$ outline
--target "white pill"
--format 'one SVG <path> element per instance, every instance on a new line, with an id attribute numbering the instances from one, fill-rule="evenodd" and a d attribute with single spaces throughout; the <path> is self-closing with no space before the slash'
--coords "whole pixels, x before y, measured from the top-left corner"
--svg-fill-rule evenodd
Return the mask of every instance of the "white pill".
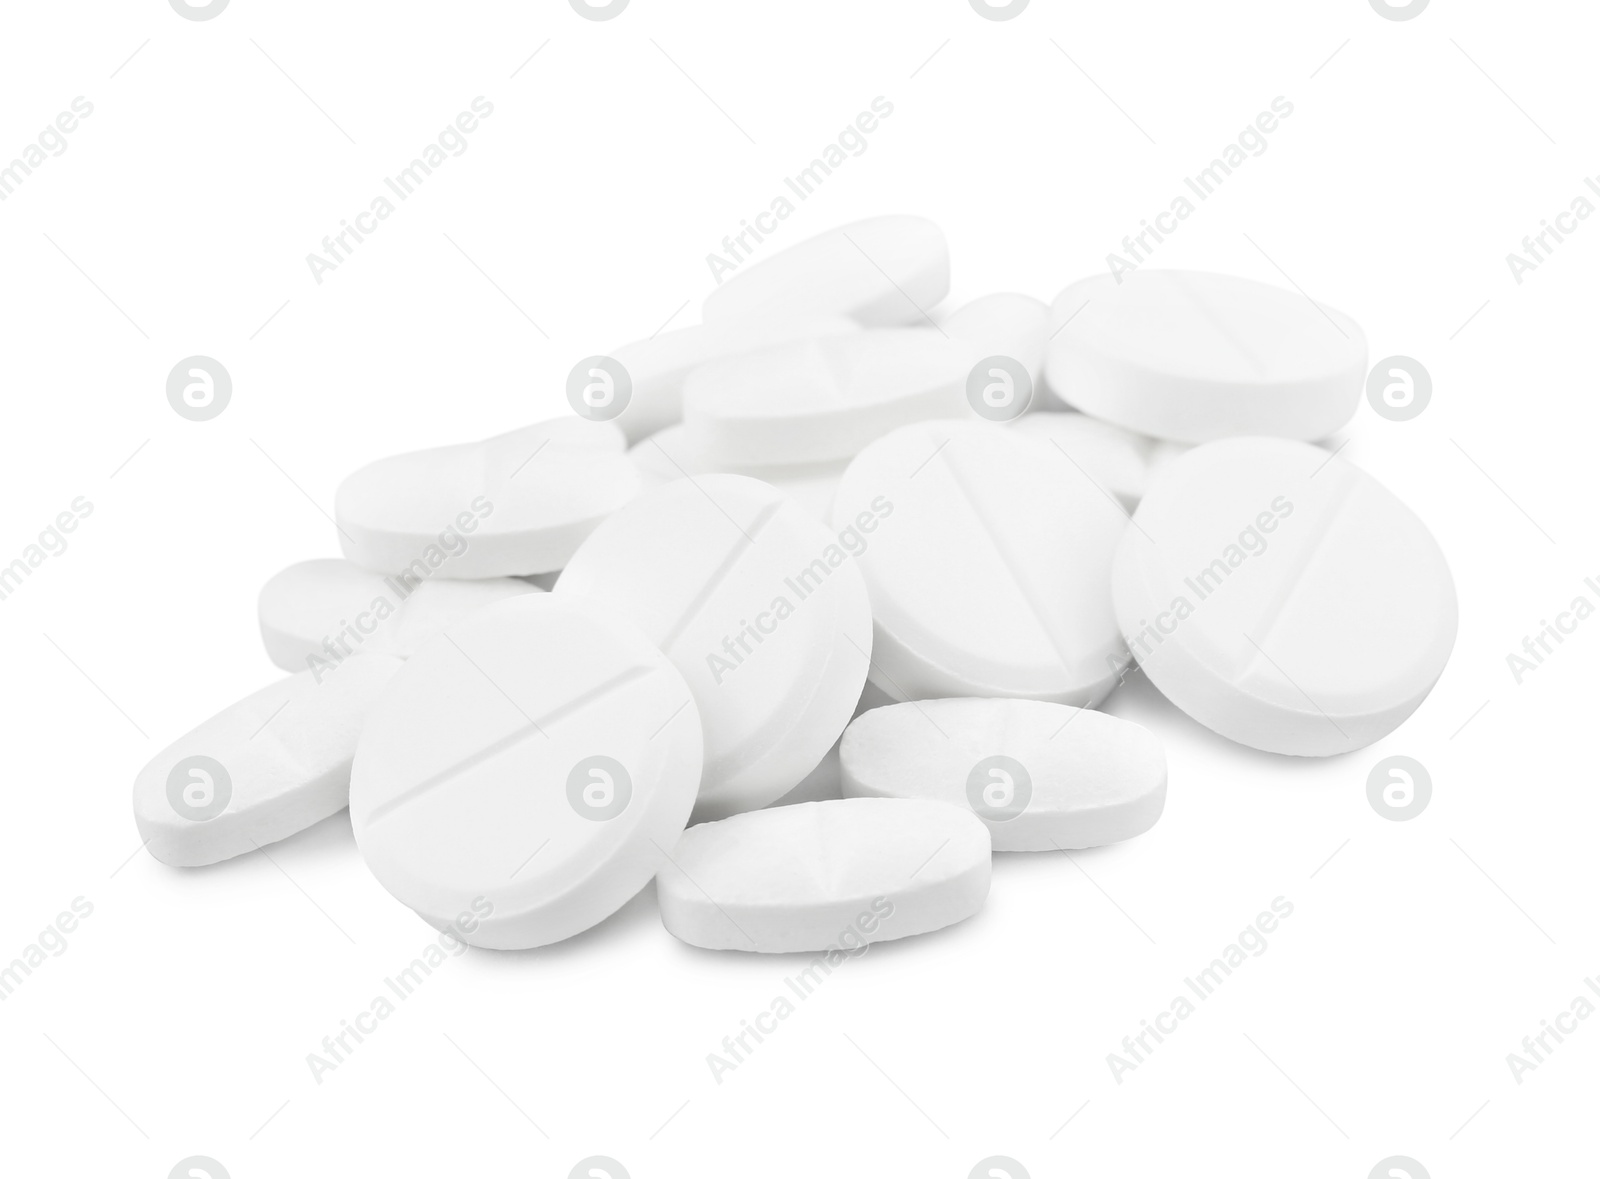
<path id="1" fill-rule="evenodd" d="M 645 489 L 651 489 L 681 478 L 716 473 L 740 474 L 767 482 L 794 500 L 811 515 L 825 523 L 831 519 L 832 505 L 838 482 L 847 464 L 844 459 L 831 462 L 772 466 L 751 466 L 716 462 L 687 439 L 685 428 L 681 424 L 669 427 L 649 436 L 630 449 L 628 454 L 638 470 Z"/>
<path id="2" fill-rule="evenodd" d="M 972 345 L 929 328 L 879 329 L 777 347 L 709 364 L 692 373 L 685 384 L 685 437 L 713 461 L 752 465 L 780 465 L 849 459 L 874 439 L 895 428 L 919 420 L 971 415 L 966 398 L 966 380 L 980 357 Z"/>
<path id="3" fill-rule="evenodd" d="M 467 581 L 440 578 L 417 582 L 407 577 L 379 574 L 341 559 L 315 559 L 290 565 L 265 582 L 258 599 L 259 625 L 270 660 L 284 670 L 297 671 L 329 666 L 358 651 L 384 649 L 403 658 L 413 653 L 421 644 L 475 610 L 505 598 L 538 590 L 520 579 L 501 578 Z"/>
<path id="4" fill-rule="evenodd" d="M 570 417 L 550 420 L 475 443 L 452 445 L 390 457 L 366 466 L 344 479 L 337 492 L 335 513 L 345 557 L 379 573 L 405 573 L 415 577 L 483 578 L 558 571 L 595 524 L 637 494 L 640 479 L 625 455 L 623 433 L 613 424 Z"/>
<path id="5" fill-rule="evenodd" d="M 968 808 L 987 824 L 995 851 L 1046 851 L 1099 846 L 1130 838 L 1151 828 L 1162 813 L 1166 792 L 1166 759 L 1160 744 L 1145 727 L 1098 712 L 1032 700 L 963 698 L 913 702 L 871 710 L 850 723 L 840 745 L 843 796 L 923 799 Z"/>
<path id="6" fill-rule="evenodd" d="M 1299 294 L 1242 278 L 1199 272 L 1140 270 L 1119 279 L 1106 274 L 1074 283 L 1058 296 L 1051 311 L 1057 332 L 1049 347 L 1046 369 L 1051 388 L 1073 407 L 1144 434 L 1192 444 L 1237 435 L 1268 435 L 1310 440 L 1327 437 L 1351 419 L 1357 407 L 1368 367 L 1365 334 L 1349 317 Z"/>
<path id="7" fill-rule="evenodd" d="M 784 795 L 813 769 L 849 721 L 864 683 L 871 643 L 871 613 L 861 573 L 840 538 L 770 486 L 740 475 L 712 475 L 675 482 L 641 496 L 594 531 L 563 572 L 552 596 L 580 601 L 637 627 L 671 659 L 692 689 L 705 735 L 705 767 L 694 817 L 697 822 L 760 807 Z"/>
<path id="8" fill-rule="evenodd" d="M 566 597 L 542 594 L 510 599 L 476 613 L 429 644 L 405 664 L 368 720 L 351 773 L 351 817 L 358 845 L 371 871 L 389 892 L 439 929 L 465 915 L 482 917 L 463 937 L 471 944 L 506 950 L 554 943 L 595 925 L 630 899 L 655 874 L 687 821 L 701 770 L 700 720 L 684 679 L 641 633 Z"/>
<path id="9" fill-rule="evenodd" d="M 971 343 L 981 357 L 1002 356 L 1012 358 L 1028 371 L 1033 387 L 1037 391 L 1051 325 L 1051 311 L 1047 305 L 1032 296 L 1013 293 L 996 293 L 969 302 L 949 315 L 941 325 L 946 334 Z"/>
<path id="10" fill-rule="evenodd" d="M 926 313 L 949 292 L 949 252 L 943 232 L 932 221 L 910 215 L 886 215 L 855 222 L 809 238 L 735 273 L 704 299 L 702 318 L 708 324 L 755 316 L 847 315 L 863 325 L 873 327 L 928 322 Z"/>
<path id="11" fill-rule="evenodd" d="M 834 524 L 841 529 L 878 517 L 859 560 L 869 586 L 874 618 L 872 682 L 895 700 L 977 695 L 1029 697 L 1082 705 L 1099 702 L 1116 682 L 1127 659 L 1112 610 L 1109 583 L 1112 556 L 1127 521 L 1124 513 L 1055 449 L 979 421 L 923 423 L 903 428 L 870 445 L 847 469 L 836 500 Z"/>
<path id="12" fill-rule="evenodd" d="M 1160 690 L 1191 717 L 1232 740 L 1270 752 L 1320 756 L 1356 750 L 1385 736 L 1413 712 L 1443 672 L 1457 630 L 1457 598 L 1446 560 L 1427 528 L 1396 496 L 1354 466 L 1316 446 L 1282 439 L 1244 438 L 1209 443 L 1172 460 L 1148 490 L 1117 553 L 1113 582 L 1117 615 L 1133 656 Z"/>
<path id="13" fill-rule="evenodd" d="M 968 811 L 941 803 L 888 799 L 843 799 L 767 809 L 688 829 L 656 879 L 663 925 L 677 938 L 696 947 L 775 953 L 830 950 L 845 953 L 870 943 L 930 932 L 966 919 L 981 909 L 989 890 L 991 863 L 989 830 Z"/>
<path id="14" fill-rule="evenodd" d="M 352 761 L 366 716 L 402 663 L 389 655 L 373 652 L 347 659 L 330 670 L 302 671 L 238 701 L 171 744 L 148 763 L 137 776 L 132 794 L 136 823 L 150 853 L 164 863 L 185 867 L 212 864 L 296 834 L 347 806 Z"/>
<path id="15" fill-rule="evenodd" d="M 682 415 L 683 382 L 693 369 L 711 361 L 791 341 L 857 331 L 856 321 L 840 315 L 786 319 L 741 319 L 678 329 L 620 347 L 609 355 L 624 368 L 629 380 L 630 396 L 622 412 L 612 419 L 621 427 L 630 443 L 679 422 Z"/>
<path id="16" fill-rule="evenodd" d="M 1089 480 L 1113 496 L 1131 512 L 1142 496 L 1158 444 L 1154 440 L 1080 413 L 1042 412 L 1025 414 L 1009 424 L 1011 430 L 1057 448 Z"/>

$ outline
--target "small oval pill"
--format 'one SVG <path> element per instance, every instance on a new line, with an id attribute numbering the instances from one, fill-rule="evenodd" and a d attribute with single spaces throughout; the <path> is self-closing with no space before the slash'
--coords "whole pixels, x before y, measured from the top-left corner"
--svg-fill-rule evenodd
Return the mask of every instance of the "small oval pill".
<path id="1" fill-rule="evenodd" d="M 668 427 L 644 439 L 630 449 L 628 454 L 639 472 L 645 489 L 652 489 L 681 478 L 716 473 L 737 474 L 767 482 L 794 500 L 811 515 L 825 523 L 830 520 L 833 498 L 847 462 L 843 459 L 830 462 L 768 466 L 749 466 L 715 461 L 689 441 L 684 426 L 680 424 Z"/>
<path id="2" fill-rule="evenodd" d="M 640 478 L 624 454 L 624 437 L 615 424 L 572 417 L 553 419 L 478 442 L 445 446 L 385 458 L 360 469 L 339 484 L 334 511 L 345 558 L 379 573 L 471 579 L 543 573 L 559 570 L 593 526 L 638 493 Z"/>
<path id="3" fill-rule="evenodd" d="M 628 625 L 555 593 L 509 599 L 478 612 L 427 645 L 403 666 L 365 726 L 351 775 L 351 818 L 359 850 L 383 887 L 438 929 L 469 917 L 461 934 L 468 943 L 491 948 L 530 948 L 571 937 L 615 912 L 654 875 L 688 819 L 702 767 L 700 719 L 684 679 L 648 640 Z"/>
<path id="4" fill-rule="evenodd" d="M 1361 748 L 1391 732 L 1421 703 L 1445 668 L 1457 630 L 1457 598 L 1445 556 L 1423 522 L 1385 487 L 1346 461 L 1308 443 L 1272 438 L 1238 438 L 1202 445 L 1168 462 L 1147 491 L 1117 552 L 1112 582 L 1117 615 L 1132 656 L 1168 699 L 1199 722 L 1236 742 L 1272 752 L 1322 757 Z"/>
<path id="5" fill-rule="evenodd" d="M 1133 837 L 1151 828 L 1163 812 L 1167 779 L 1166 757 L 1157 739 L 1144 727 L 1100 712 L 1032 700 L 956 698 L 891 705 L 864 713 L 849 725 L 839 745 L 843 796 L 926 799 L 968 808 L 988 826 L 995 851 L 1047 851 L 1100 846 Z"/>
<path id="6" fill-rule="evenodd" d="M 749 466 L 825 462 L 851 458 L 872 440 L 897 427 L 920 420 L 970 415 L 965 384 L 980 355 L 972 345 L 924 327 L 875 330 L 775 347 L 703 366 L 690 375 L 685 387 L 685 438 L 714 462 Z"/>
<path id="7" fill-rule="evenodd" d="M 1112 557 L 1127 520 L 1124 512 L 1054 448 L 980 421 L 919 423 L 875 441 L 847 469 L 836 498 L 834 524 L 839 529 L 865 520 L 875 526 L 858 559 L 871 595 L 874 624 L 872 683 L 896 700 L 975 695 L 1028 697 L 1082 705 L 1097 703 L 1113 688 L 1127 659 L 1111 606 L 1109 580 Z"/>
<path id="8" fill-rule="evenodd" d="M 295 671 L 327 667 L 358 651 L 382 648 L 403 658 L 413 653 L 421 644 L 475 610 L 511 596 L 538 590 L 520 579 L 496 578 L 468 581 L 440 578 L 418 581 L 408 576 L 378 574 L 343 559 L 316 559 L 289 565 L 264 583 L 258 599 L 259 623 L 269 659 L 284 670 Z"/>
<path id="9" fill-rule="evenodd" d="M 981 910 L 990 886 L 991 850 L 988 829 L 968 811 L 942 803 L 896 799 L 859 798 L 802 803 L 743 814 L 686 830 L 656 880 L 663 925 L 677 938 L 696 947 L 770 953 L 805 951 L 851 952 L 867 944 L 930 932 L 966 919 Z"/>
<path id="10" fill-rule="evenodd" d="M 348 657 L 333 667 L 302 671 L 238 701 L 168 746 L 142 769 L 134 783 L 133 802 L 137 827 L 151 855 L 165 863 L 185 867 L 212 864 L 296 834 L 347 806 L 352 762 L 366 717 L 402 663 L 391 655 L 375 651 Z"/>
<path id="11" fill-rule="evenodd" d="M 1367 372 L 1367 340 L 1354 320 L 1301 294 L 1241 278 L 1201 272 L 1144 269 L 1117 277 L 1102 274 L 1073 284 L 1058 295 L 1051 310 L 1056 328 L 1045 368 L 1051 388 L 1073 408 L 1141 433 L 1191 444 L 1240 435 L 1268 435 L 1307 440 L 1326 438 L 1351 419 L 1358 405 Z"/>
<path id="12" fill-rule="evenodd" d="M 563 572 L 553 596 L 582 602 L 636 626 L 674 662 L 694 693 L 705 734 L 705 768 L 694 813 L 697 822 L 767 805 L 789 791 L 814 768 L 848 723 L 862 690 L 872 641 L 870 605 L 860 571 L 839 537 L 769 485 L 741 475 L 705 475 L 647 492 L 595 530 Z"/>
<path id="13" fill-rule="evenodd" d="M 949 285 L 949 251 L 943 231 L 928 219 L 907 215 L 885 215 L 854 222 L 809 238 L 735 272 L 705 298 L 701 317 L 708 324 L 753 316 L 846 315 L 868 327 L 928 322 L 926 313 L 947 294 Z"/>
<path id="14" fill-rule="evenodd" d="M 995 293 L 969 302 L 951 313 L 941 324 L 942 330 L 951 336 L 971 343 L 980 357 L 999 355 L 1014 359 L 1028 372 L 1034 387 L 1034 409 L 1040 404 L 1037 393 L 1051 326 L 1051 311 L 1047 305 L 1032 296 L 1015 293 Z"/>

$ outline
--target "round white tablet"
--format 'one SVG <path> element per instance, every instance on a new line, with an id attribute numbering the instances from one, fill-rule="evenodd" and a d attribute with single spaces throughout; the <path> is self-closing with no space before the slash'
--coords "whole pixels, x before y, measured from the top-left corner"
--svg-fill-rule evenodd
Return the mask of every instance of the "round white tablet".
<path id="1" fill-rule="evenodd" d="M 623 433 L 613 424 L 570 417 L 549 420 L 480 442 L 439 447 L 378 460 L 347 477 L 337 490 L 335 514 L 345 557 L 376 572 L 416 577 L 482 578 L 558 571 L 595 524 L 638 493 L 639 478 L 625 456 Z"/>
<path id="2" fill-rule="evenodd" d="M 676 938 L 696 947 L 764 952 L 833 951 L 844 955 L 870 943 L 930 932 L 973 916 L 983 905 L 989 889 L 991 865 L 989 830 L 968 811 L 941 803 L 892 799 L 843 799 L 772 808 L 690 828 L 680 840 L 656 881 L 663 924 Z"/>
<path id="3" fill-rule="evenodd" d="M 1051 326 L 1051 311 L 1047 305 L 1032 296 L 1014 293 L 995 293 L 972 301 L 951 313 L 941 325 L 947 335 L 970 342 L 982 357 L 998 355 L 1014 359 L 1028 372 L 1036 394 Z"/>
<path id="4" fill-rule="evenodd" d="M 705 735 L 705 767 L 694 817 L 697 822 L 763 806 L 786 793 L 814 768 L 848 723 L 864 683 L 872 639 L 868 595 L 853 555 L 865 541 L 856 529 L 847 538 L 827 529 L 768 484 L 737 475 L 711 475 L 674 482 L 641 496 L 598 528 L 565 568 L 552 596 L 583 603 L 637 627 L 673 661 L 693 691 Z"/>
<path id="5" fill-rule="evenodd" d="M 1191 271 L 1141 270 L 1118 277 L 1101 275 L 1075 283 L 1058 296 L 1051 309 L 1057 332 L 1049 347 L 1046 369 L 1051 388 L 1074 408 L 1141 433 L 1191 444 L 1237 435 L 1270 435 L 1306 440 L 1325 438 L 1350 420 L 1357 407 L 1368 370 L 1365 334 L 1349 317 L 1295 292 L 1236 277 Z"/>
<path id="6" fill-rule="evenodd" d="M 1122 510 L 1054 448 L 979 421 L 923 423 L 903 428 L 873 443 L 848 467 L 835 502 L 835 527 L 877 517 L 876 529 L 859 560 L 871 595 L 874 623 L 872 682 L 896 700 L 978 695 L 1036 698 L 1090 706 L 1110 692 L 1127 660 L 1110 602 L 1110 563 L 1127 520 Z"/>
<path id="7" fill-rule="evenodd" d="M 899 704 L 869 711 L 853 721 L 841 739 L 841 786 L 845 797 L 911 798 L 942 802 L 969 809 L 987 824 L 995 851 L 1048 851 L 1099 846 L 1130 838 L 1151 828 L 1163 812 L 1167 780 L 1166 757 L 1157 739 L 1144 727 L 1100 712 L 1032 700 L 957 698 Z"/>
<path id="8" fill-rule="evenodd" d="M 609 355 L 626 372 L 629 395 L 625 406 L 613 419 L 631 443 L 681 421 L 683 382 L 693 369 L 711 361 L 789 341 L 856 331 L 860 325 L 843 315 L 768 319 L 739 319 L 678 329 L 619 347 Z"/>
<path id="9" fill-rule="evenodd" d="M 685 477 L 716 473 L 740 474 L 769 483 L 794 500 L 810 514 L 825 523 L 830 520 L 834 494 L 847 462 L 841 459 L 833 462 L 774 466 L 747 466 L 717 462 L 689 441 L 682 424 L 666 428 L 644 439 L 630 449 L 628 454 L 638 470 L 645 489 L 651 489 Z"/>
<path id="10" fill-rule="evenodd" d="M 151 760 L 137 776 L 132 794 L 136 823 L 149 852 L 164 863 L 186 867 L 206 865 L 246 853 L 304 830 L 347 806 L 351 765 L 366 716 L 402 663 L 388 654 L 369 651 L 327 668 L 302 671 L 240 700 L 174 742 Z"/>
<path id="11" fill-rule="evenodd" d="M 500 578 L 466 581 L 437 578 L 419 582 L 407 577 L 379 574 L 342 559 L 315 559 L 288 566 L 265 582 L 258 599 L 259 625 L 270 660 L 288 672 L 331 665 L 355 652 L 380 648 L 408 658 L 422 643 L 475 610 L 505 598 L 538 590 L 520 579 Z"/>
<path id="12" fill-rule="evenodd" d="M 700 774 L 702 746 L 699 718 L 685 681 L 652 644 L 630 626 L 571 600 L 540 594 L 512 599 L 479 611 L 426 646 L 405 664 L 366 723 L 351 775 L 351 818 L 360 851 L 381 885 L 439 929 L 465 916 L 481 918 L 464 937 L 471 944 L 506 950 L 554 943 L 595 925 L 630 899 L 656 872 L 687 821 Z"/>
<path id="13" fill-rule="evenodd" d="M 867 327 L 928 322 L 926 313 L 946 295 L 949 285 L 949 253 L 944 234 L 932 221 L 910 215 L 886 215 L 855 222 L 809 238 L 738 270 L 704 299 L 702 318 L 708 324 L 753 316 L 847 315 Z"/>
<path id="14" fill-rule="evenodd" d="M 965 385 L 980 355 L 971 344 L 925 327 L 875 330 L 780 346 L 716 362 L 695 370 L 685 383 L 685 438 L 713 461 L 748 466 L 824 462 L 851 458 L 869 442 L 896 427 L 919 420 L 970 415 Z"/>
<path id="15" fill-rule="evenodd" d="M 1155 685 L 1191 717 L 1232 740 L 1270 752 L 1318 756 L 1357 750 L 1385 736 L 1413 712 L 1443 672 L 1457 630 L 1457 598 L 1446 560 L 1426 526 L 1393 493 L 1344 460 L 1310 444 L 1270 438 L 1242 438 L 1209 443 L 1169 462 L 1148 490 L 1117 553 L 1113 583 L 1117 615 L 1132 654 Z"/>
<path id="16" fill-rule="evenodd" d="M 1090 480 L 1112 495 L 1130 511 L 1136 506 L 1143 493 L 1158 443 L 1154 440 L 1081 413 L 1042 412 L 1025 414 L 1009 424 L 1010 429 L 1055 447 Z"/>

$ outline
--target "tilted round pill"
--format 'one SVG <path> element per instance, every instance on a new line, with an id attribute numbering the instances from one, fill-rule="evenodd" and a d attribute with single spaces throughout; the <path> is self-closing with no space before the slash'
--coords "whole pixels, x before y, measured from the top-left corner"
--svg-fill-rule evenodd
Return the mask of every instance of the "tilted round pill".
<path id="1" fill-rule="evenodd" d="M 1002 356 L 1015 360 L 1030 376 L 1030 406 L 1037 409 L 1044 402 L 1039 384 L 1051 326 L 1051 308 L 1033 296 L 1013 293 L 995 293 L 969 302 L 946 317 L 940 326 L 944 332 L 973 346 L 979 357 Z"/>
<path id="2" fill-rule="evenodd" d="M 689 440 L 682 424 L 666 428 L 644 439 L 630 449 L 628 454 L 638 470 L 645 488 L 650 489 L 686 477 L 717 473 L 739 474 L 767 482 L 797 502 L 810 514 L 826 523 L 830 520 L 834 493 L 847 463 L 843 459 L 830 462 L 768 466 L 750 466 L 717 462 Z"/>
<path id="3" fill-rule="evenodd" d="M 161 862 L 186 867 L 211 864 L 294 835 L 347 806 L 352 761 L 366 716 L 402 663 L 390 655 L 372 651 L 352 656 L 329 668 L 302 671 L 240 700 L 174 742 L 151 760 L 137 776 L 132 793 L 136 824 L 149 852 Z"/>
<path id="4" fill-rule="evenodd" d="M 1050 344 L 1046 369 L 1051 388 L 1074 408 L 1141 433 L 1191 444 L 1239 435 L 1270 435 L 1311 441 L 1327 437 L 1351 419 L 1358 405 L 1368 368 L 1365 334 L 1349 317 L 1295 292 L 1236 277 L 1178 270 L 1141 270 L 1116 278 L 1104 274 L 1075 283 L 1059 294 L 1051 309 L 1057 331 Z"/>
<path id="5" fill-rule="evenodd" d="M 949 253 L 943 232 L 932 221 L 909 215 L 885 215 L 851 223 L 809 238 L 739 270 L 705 298 L 701 316 L 707 324 L 754 316 L 847 315 L 867 327 L 927 322 L 926 314 L 949 290 Z"/>
<path id="6" fill-rule="evenodd" d="M 337 489 L 335 513 L 345 558 L 374 571 L 418 577 L 482 578 L 558 571 L 595 524 L 638 493 L 639 477 L 625 456 L 623 434 L 614 424 L 569 417 L 543 422 L 479 442 L 440 447 L 381 459 L 349 475 Z"/>
<path id="7" fill-rule="evenodd" d="M 835 502 L 836 529 L 877 518 L 859 561 L 871 594 L 874 622 L 872 682 L 894 699 L 981 695 L 1029 697 L 1083 705 L 1097 703 L 1114 686 L 1127 659 L 1112 610 L 1109 585 L 1110 563 L 1127 520 L 1123 512 L 1057 450 L 979 421 L 923 423 L 903 428 L 873 443 L 848 467 Z"/>
<path id="8" fill-rule="evenodd" d="M 419 581 L 407 576 L 383 575 L 341 559 L 315 559 L 290 565 L 265 582 L 258 598 L 259 625 L 270 660 L 288 672 L 329 666 L 358 651 L 384 649 L 403 658 L 413 653 L 422 643 L 475 610 L 510 596 L 539 591 L 520 579 L 500 578 L 466 581 L 441 578 Z"/>
<path id="9" fill-rule="evenodd" d="M 927 328 L 873 330 L 780 346 L 709 364 L 692 372 L 685 386 L 685 438 L 714 462 L 751 466 L 825 462 L 850 458 L 877 437 L 901 425 L 925 419 L 970 416 L 965 385 L 979 355 L 974 346 Z"/>
<path id="10" fill-rule="evenodd" d="M 864 683 L 871 644 L 871 610 L 860 572 L 842 540 L 769 485 L 740 475 L 712 475 L 674 482 L 641 496 L 598 528 L 565 568 L 552 596 L 581 602 L 636 626 L 672 660 L 693 691 L 705 735 L 705 765 L 694 819 L 717 818 L 768 804 L 788 792 L 814 768 L 848 723 Z"/>
<path id="11" fill-rule="evenodd" d="M 843 796 L 926 799 L 968 808 L 988 826 L 995 851 L 1048 851 L 1099 846 L 1130 838 L 1151 828 L 1163 812 L 1167 780 L 1166 757 L 1157 739 L 1142 726 L 1092 710 L 1022 699 L 957 698 L 920 701 L 873 709 L 853 720 L 839 746 Z"/>
<path id="12" fill-rule="evenodd" d="M 845 954 L 867 944 L 930 932 L 969 918 L 981 908 L 989 890 L 991 863 L 989 831 L 968 811 L 937 802 L 857 798 L 803 803 L 744 814 L 688 829 L 656 879 L 663 924 L 675 937 L 697 947 L 773 953 L 834 950 Z"/>
<path id="13" fill-rule="evenodd" d="M 465 915 L 481 917 L 463 939 L 489 948 L 529 948 L 561 940 L 599 923 L 636 894 L 657 870 L 688 819 L 701 769 L 702 743 L 699 716 L 683 678 L 648 640 L 631 627 L 566 597 L 541 594 L 511 599 L 479 611 L 420 650 L 399 672 L 363 731 L 351 776 L 351 817 L 358 846 L 371 871 L 389 892 L 439 929 Z"/>
<path id="14" fill-rule="evenodd" d="M 1310 444 L 1272 438 L 1240 438 L 1203 445 L 1169 462 L 1147 491 L 1117 552 L 1113 580 L 1117 616 L 1132 655 L 1156 686 L 1191 717 L 1233 741 L 1271 752 L 1320 756 L 1360 749 L 1390 732 L 1413 712 L 1443 672 L 1457 630 L 1457 598 L 1446 560 L 1426 526 L 1393 493 L 1344 460 Z"/>
<path id="15" fill-rule="evenodd" d="M 1158 446 L 1170 446 L 1081 413 L 1040 412 L 1025 414 L 1009 425 L 1012 430 L 1057 448 L 1090 479 L 1131 511 L 1142 496 Z"/>

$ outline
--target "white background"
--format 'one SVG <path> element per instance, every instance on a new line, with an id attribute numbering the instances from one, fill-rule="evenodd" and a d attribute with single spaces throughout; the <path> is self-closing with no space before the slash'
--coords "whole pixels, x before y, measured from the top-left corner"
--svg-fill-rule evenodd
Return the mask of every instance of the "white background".
<path id="1" fill-rule="evenodd" d="M 80 495 L 94 506 L 69 543 L 0 605 L 7 768 L 0 838 L 0 960 L 9 961 L 79 895 L 94 912 L 0 1007 L 0 1168 L 10 1174 L 163 1176 L 184 1155 L 214 1155 L 235 1176 L 565 1174 L 579 1158 L 601 1152 L 648 1176 L 963 1176 L 984 1155 L 1014 1156 L 1034 1174 L 1364 1177 L 1381 1157 L 1405 1153 L 1442 1177 L 1576 1172 L 1592 1153 L 1600 1020 L 1591 1020 L 1517 1085 L 1504 1059 L 1600 973 L 1594 906 L 1596 620 L 1518 686 L 1504 657 L 1600 574 L 1593 524 L 1597 218 L 1518 285 L 1504 259 L 1599 174 L 1593 5 L 1437 1 L 1415 21 L 1382 20 L 1365 0 L 1033 4 L 1014 21 L 984 21 L 962 0 L 788 4 L 636 2 L 611 22 L 581 20 L 563 0 L 437 4 L 236 0 L 214 21 L 185 21 L 163 0 L 6 5 L 0 35 L 0 162 L 16 154 L 80 94 L 95 111 L 0 208 L 1 564 Z M 320 1086 L 305 1061 L 433 937 L 367 875 L 342 815 L 276 847 L 202 871 L 173 871 L 138 850 L 128 789 L 144 761 L 206 716 L 275 678 L 255 628 L 255 591 L 285 563 L 338 553 L 328 513 L 339 478 L 378 455 L 497 432 L 564 411 L 561 383 L 575 359 L 695 318 L 712 281 L 705 258 L 880 94 L 895 110 L 762 252 L 878 212 L 921 212 L 946 228 L 954 263 L 953 304 L 998 289 L 1049 297 L 1105 259 L 1280 94 L 1295 114 L 1159 251 L 1154 265 L 1217 269 L 1302 288 L 1360 321 L 1376 358 L 1406 353 L 1433 373 L 1433 404 L 1405 425 L 1362 410 L 1337 442 L 1426 519 L 1451 559 L 1461 598 L 1461 635 L 1443 680 L 1407 724 L 1372 749 L 1309 763 L 1247 751 L 1202 731 L 1135 678 L 1107 706 L 1156 730 L 1170 753 L 1170 804 L 1157 828 L 1128 844 L 1080 855 L 998 856 L 988 909 L 964 925 L 852 960 L 719 1086 L 704 1058 L 779 992 L 801 961 L 692 951 L 662 931 L 648 892 L 603 926 L 548 951 L 454 958 Z M 1279 895 L 1295 914 L 1144 1066 L 1115 1082 L 1104 1059 Z M 422 189 L 319 286 L 304 260 L 480 94 L 495 111 Z M 217 357 L 234 376 L 233 404 L 211 423 L 181 420 L 164 399 L 167 371 L 195 352 Z M 1422 760 L 1436 792 L 1420 818 L 1390 823 L 1367 804 L 1367 772 L 1391 752 Z"/>

